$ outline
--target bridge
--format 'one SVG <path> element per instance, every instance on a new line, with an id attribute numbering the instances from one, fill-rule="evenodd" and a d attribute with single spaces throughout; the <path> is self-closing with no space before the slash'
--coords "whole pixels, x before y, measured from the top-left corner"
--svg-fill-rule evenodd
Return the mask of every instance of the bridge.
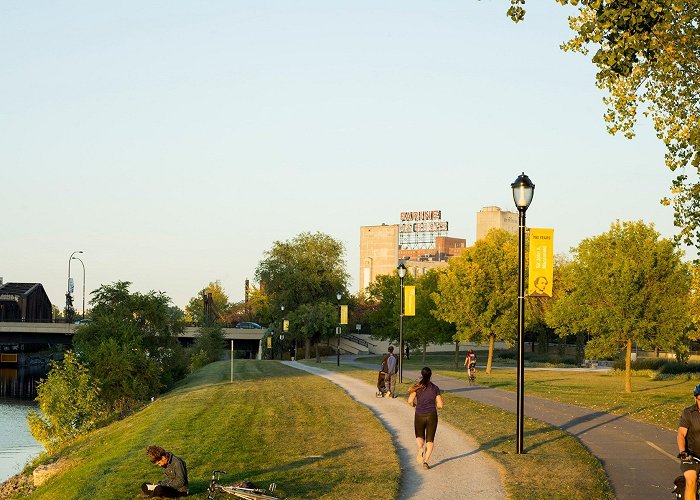
<path id="1" fill-rule="evenodd" d="M 79 325 L 67 323 L 52 323 L 46 322 L 42 323 L 24 322 L 0 322 L 0 352 L 11 353 L 27 351 L 32 349 L 27 349 L 27 345 L 37 346 L 42 345 L 61 345 L 65 347 L 72 345 L 72 337 Z M 260 342 L 267 330 L 261 329 L 222 328 L 224 338 L 228 344 L 233 340 L 235 349 L 247 351 L 257 354 L 260 346 Z M 177 336 L 183 345 L 190 345 L 200 334 L 198 326 L 188 326 Z"/>

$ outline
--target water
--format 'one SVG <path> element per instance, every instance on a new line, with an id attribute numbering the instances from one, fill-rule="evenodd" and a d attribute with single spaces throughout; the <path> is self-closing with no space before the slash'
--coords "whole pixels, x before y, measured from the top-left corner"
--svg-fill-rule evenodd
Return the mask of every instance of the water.
<path id="1" fill-rule="evenodd" d="M 36 410 L 37 406 L 34 400 L 36 393 L 36 381 L 45 374 L 45 368 L 0 368 L 0 482 L 21 471 L 25 463 L 40 453 L 43 449 L 42 445 L 35 440 L 29 431 L 25 415 L 32 409 Z"/>

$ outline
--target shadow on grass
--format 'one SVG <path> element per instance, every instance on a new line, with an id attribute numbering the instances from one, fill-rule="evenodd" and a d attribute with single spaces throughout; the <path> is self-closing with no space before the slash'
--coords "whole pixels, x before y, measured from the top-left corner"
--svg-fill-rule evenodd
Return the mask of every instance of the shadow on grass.
<path id="1" fill-rule="evenodd" d="M 238 481 L 246 480 L 250 477 L 269 476 L 273 476 L 275 472 L 295 470 L 301 467 L 326 460 L 338 457 L 359 446 L 349 446 L 342 448 L 330 451 L 322 455 L 305 457 L 274 468 L 256 469 L 221 477 L 220 484 L 224 485 L 234 483 Z M 301 484 L 301 479 L 298 475 L 293 487 L 285 487 L 288 485 L 277 485 L 288 495 L 298 496 L 301 495 L 307 498 L 314 498 L 331 491 L 333 486 L 326 483 L 312 482 Z M 190 491 L 190 495 L 207 492 L 210 480 L 189 481 Z M 262 484 L 258 484 L 257 487 L 267 488 L 267 485 Z"/>

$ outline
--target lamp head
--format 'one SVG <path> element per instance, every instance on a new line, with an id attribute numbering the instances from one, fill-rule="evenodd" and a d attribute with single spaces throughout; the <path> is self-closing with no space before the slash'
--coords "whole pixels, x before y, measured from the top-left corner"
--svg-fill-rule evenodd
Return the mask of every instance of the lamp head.
<path id="1" fill-rule="evenodd" d="M 527 175 L 522 172 L 511 185 L 513 193 L 513 197 L 515 204 L 519 211 L 526 211 L 533 199 L 535 186 Z"/>
<path id="2" fill-rule="evenodd" d="M 337 292 L 336 295 L 337 300 L 340 301 L 342 297 L 342 296 L 341 292 Z"/>
<path id="3" fill-rule="evenodd" d="M 397 271 L 400 278 L 402 279 L 405 277 L 407 269 L 406 268 L 403 260 L 401 260 L 397 268 Z"/>
<path id="4" fill-rule="evenodd" d="M 280 308 L 281 311 L 284 311 L 285 307 L 284 305 L 281 305 Z"/>

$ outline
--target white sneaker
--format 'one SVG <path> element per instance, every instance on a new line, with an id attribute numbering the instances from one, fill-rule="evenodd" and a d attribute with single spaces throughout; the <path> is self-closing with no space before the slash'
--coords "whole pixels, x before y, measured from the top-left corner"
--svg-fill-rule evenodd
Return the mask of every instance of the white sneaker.
<path id="1" fill-rule="evenodd" d="M 387 391 L 385 395 L 386 398 L 390 398 L 392 393 L 389 391 Z"/>

